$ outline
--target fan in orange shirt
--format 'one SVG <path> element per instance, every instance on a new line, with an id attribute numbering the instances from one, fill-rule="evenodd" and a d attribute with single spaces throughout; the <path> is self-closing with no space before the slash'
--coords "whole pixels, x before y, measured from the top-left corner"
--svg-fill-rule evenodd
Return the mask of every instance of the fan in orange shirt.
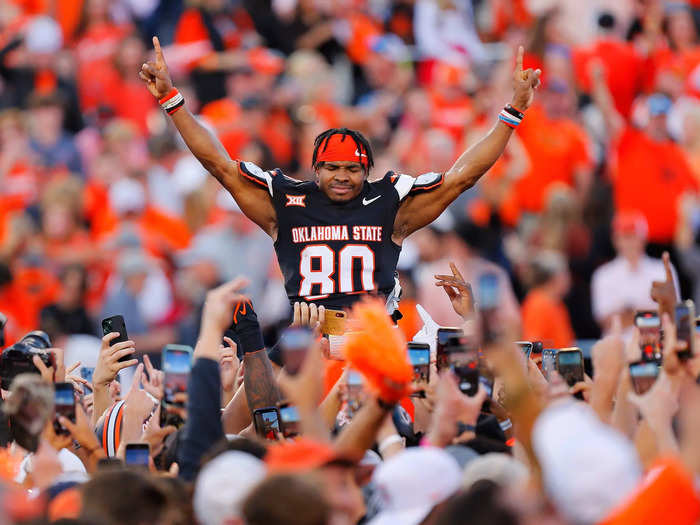
<path id="1" fill-rule="evenodd" d="M 666 119 L 673 102 L 665 95 L 657 93 L 647 98 L 640 108 L 646 121 L 641 129 L 629 126 L 616 110 L 604 79 L 605 74 L 601 63 L 593 65 L 594 87 L 594 99 L 603 114 L 609 133 L 613 140 L 613 159 L 611 163 L 611 174 L 617 211 L 640 211 L 645 217 L 649 227 L 648 238 L 651 243 L 668 244 L 673 240 L 678 220 L 678 200 L 684 193 L 697 191 L 698 183 L 694 178 L 685 153 L 669 136 Z"/>
<path id="2" fill-rule="evenodd" d="M 562 348 L 572 346 L 575 337 L 570 318 L 563 299 L 570 287 L 570 277 L 568 267 L 565 259 L 560 253 L 549 251 L 543 251 L 537 255 L 533 262 L 533 287 L 527 295 L 522 305 L 523 336 L 525 340 L 541 341 L 554 348 Z"/>
<path id="3" fill-rule="evenodd" d="M 573 93 L 568 83 L 551 77 L 541 95 L 542 103 L 531 107 L 519 128 L 519 136 L 530 158 L 530 171 L 516 182 L 516 191 L 519 207 L 524 211 L 538 213 L 542 211 L 549 189 L 558 183 L 578 190 L 578 195 L 585 195 L 592 179 L 592 162 L 588 149 L 587 138 L 582 128 L 569 116 L 573 114 Z"/>

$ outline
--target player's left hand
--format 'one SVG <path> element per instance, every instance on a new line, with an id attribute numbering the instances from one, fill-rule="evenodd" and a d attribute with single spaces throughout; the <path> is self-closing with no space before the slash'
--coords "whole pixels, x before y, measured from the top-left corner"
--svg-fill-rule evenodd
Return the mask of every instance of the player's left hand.
<path id="1" fill-rule="evenodd" d="M 540 86 L 540 80 L 541 70 L 529 68 L 523 71 L 523 60 L 524 50 L 523 46 L 519 46 L 517 53 L 516 66 L 513 75 L 513 94 L 512 105 L 520 111 L 524 111 L 529 108 L 533 100 L 535 90 Z"/>

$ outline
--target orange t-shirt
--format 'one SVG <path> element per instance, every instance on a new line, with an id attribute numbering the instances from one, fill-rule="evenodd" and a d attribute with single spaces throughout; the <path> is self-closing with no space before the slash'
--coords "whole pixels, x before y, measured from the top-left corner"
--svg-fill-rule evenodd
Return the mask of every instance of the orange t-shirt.
<path id="1" fill-rule="evenodd" d="M 599 59 L 604 64 L 606 82 L 615 103 L 617 110 L 625 117 L 629 116 L 635 98 L 645 87 L 645 73 L 650 72 L 647 62 L 636 52 L 633 46 L 627 43 L 609 39 L 601 39 L 589 48 L 581 48 L 574 50 L 572 59 L 577 82 L 583 91 L 591 92 L 591 81 L 588 69 L 592 59 Z"/>
<path id="2" fill-rule="evenodd" d="M 563 302 L 554 300 L 540 289 L 535 288 L 528 293 L 522 305 L 521 311 L 523 324 L 523 337 L 527 340 L 533 341 L 540 340 L 554 348 L 562 348 L 572 346 L 575 336 L 568 312 Z"/>
<path id="3" fill-rule="evenodd" d="M 678 216 L 678 199 L 684 192 L 697 190 L 697 185 L 690 168 L 686 155 L 678 145 L 671 141 L 655 141 L 642 131 L 628 126 L 617 139 L 611 166 L 611 172 L 616 208 L 620 211 L 638 211 L 645 215 L 649 228 L 649 240 L 653 242 L 666 243 L 672 240 L 676 229 Z"/>
<path id="4" fill-rule="evenodd" d="M 529 155 L 531 163 L 530 171 L 516 182 L 516 190 L 520 208 L 526 211 L 537 213 L 543 210 L 548 190 L 555 183 L 561 183 L 574 188 L 576 169 L 588 169 L 591 164 L 586 135 L 582 128 L 571 119 L 550 119 L 541 107 L 536 106 L 529 109 L 526 117 L 518 128 L 518 134 Z"/>

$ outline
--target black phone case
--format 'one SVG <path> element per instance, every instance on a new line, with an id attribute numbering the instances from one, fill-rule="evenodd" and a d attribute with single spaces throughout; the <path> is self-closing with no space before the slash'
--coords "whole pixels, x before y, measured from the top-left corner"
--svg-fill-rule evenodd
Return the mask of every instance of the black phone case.
<path id="1" fill-rule="evenodd" d="M 109 343 L 111 347 L 118 343 L 129 341 L 124 320 L 121 315 L 116 315 L 102 320 L 102 326 L 103 336 L 112 332 L 118 332 L 120 335 Z M 122 357 L 117 361 L 124 362 L 132 359 L 132 356 L 128 355 Z"/>

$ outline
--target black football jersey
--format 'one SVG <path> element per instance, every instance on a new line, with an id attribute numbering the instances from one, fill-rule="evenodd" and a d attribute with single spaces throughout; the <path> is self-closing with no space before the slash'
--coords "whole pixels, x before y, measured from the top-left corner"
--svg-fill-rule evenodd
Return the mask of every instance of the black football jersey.
<path id="1" fill-rule="evenodd" d="M 290 302 L 303 301 L 311 302 L 331 308 L 343 308 L 349 306 L 364 294 L 375 291 L 387 297 L 394 288 L 397 261 L 402 248 L 391 239 L 396 214 L 402 200 L 409 194 L 433 189 L 443 183 L 443 174 L 427 173 L 416 178 L 406 175 L 389 172 L 380 180 L 365 183 L 360 195 L 351 201 L 340 203 L 333 202 L 321 191 L 315 182 L 302 182 L 286 176 L 279 170 L 264 171 L 251 162 L 240 162 L 240 172 L 244 177 L 267 188 L 271 196 L 277 214 L 278 234 L 274 245 Z"/>

